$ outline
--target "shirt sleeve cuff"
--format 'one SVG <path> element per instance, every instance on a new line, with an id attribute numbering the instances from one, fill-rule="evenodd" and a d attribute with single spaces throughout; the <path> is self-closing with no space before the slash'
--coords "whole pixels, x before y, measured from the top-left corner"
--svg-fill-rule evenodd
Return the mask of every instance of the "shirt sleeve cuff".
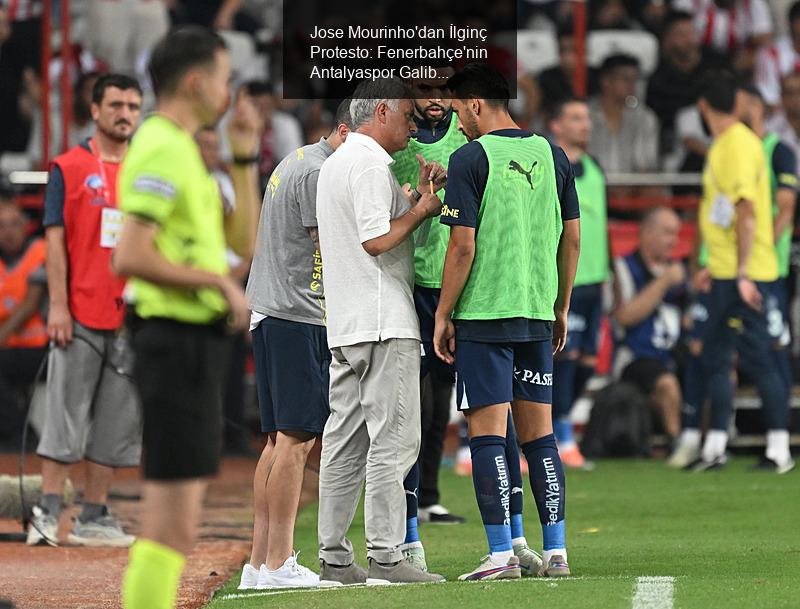
<path id="1" fill-rule="evenodd" d="M 471 228 L 476 228 L 476 223 L 463 219 L 456 218 L 449 216 L 441 216 L 440 221 L 443 224 L 451 226 L 463 226 Z"/>
<path id="2" fill-rule="evenodd" d="M 375 238 L 380 237 L 390 232 L 391 228 L 389 220 L 379 226 L 365 230 L 359 230 L 359 238 L 362 244 L 365 242 Z"/>

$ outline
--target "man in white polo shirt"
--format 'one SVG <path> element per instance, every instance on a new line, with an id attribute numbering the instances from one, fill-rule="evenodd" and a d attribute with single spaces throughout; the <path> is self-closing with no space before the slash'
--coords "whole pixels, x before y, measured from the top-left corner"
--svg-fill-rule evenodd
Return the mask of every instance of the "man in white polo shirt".
<path id="1" fill-rule="evenodd" d="M 400 186 L 390 169 L 392 154 L 407 147 L 410 133 L 416 130 L 410 92 L 400 80 L 383 79 L 360 84 L 354 94 L 350 109 L 353 130 L 345 143 L 325 161 L 319 175 L 317 194 L 317 216 L 325 282 L 328 342 L 332 355 L 330 371 L 330 416 L 324 428 L 320 475 L 319 536 L 322 585 L 445 581 L 443 577 L 422 571 L 404 559 L 400 548 L 405 536 L 405 493 L 402 482 L 418 456 L 420 440 L 420 401 L 418 377 L 420 362 L 420 333 L 413 301 L 414 270 L 412 232 L 427 218 L 440 214 L 442 202 L 432 193 L 445 185 L 446 173 L 440 164 L 420 162 L 421 181 L 432 180 L 432 190 L 423 194 Z M 346 537 L 366 478 L 365 525 L 369 564 L 369 573 L 354 562 L 353 547 Z"/>

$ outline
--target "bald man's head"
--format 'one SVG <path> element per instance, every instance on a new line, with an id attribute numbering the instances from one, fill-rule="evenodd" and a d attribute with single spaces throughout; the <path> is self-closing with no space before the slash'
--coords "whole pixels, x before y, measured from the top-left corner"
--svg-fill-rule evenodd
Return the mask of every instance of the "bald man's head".
<path id="1" fill-rule="evenodd" d="M 649 258 L 655 261 L 662 262 L 668 261 L 677 242 L 680 230 L 680 220 L 675 211 L 667 207 L 657 207 L 646 212 L 641 221 L 640 228 L 640 250 Z"/>

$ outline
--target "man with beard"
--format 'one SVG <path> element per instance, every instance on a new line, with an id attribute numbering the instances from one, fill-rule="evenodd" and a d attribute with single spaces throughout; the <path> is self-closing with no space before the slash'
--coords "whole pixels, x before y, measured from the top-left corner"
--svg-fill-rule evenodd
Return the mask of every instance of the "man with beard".
<path id="1" fill-rule="evenodd" d="M 122 330 L 125 314 L 123 298 L 124 281 L 110 271 L 110 262 L 122 221 L 117 198 L 117 175 L 139 117 L 143 95 L 137 81 L 123 75 L 108 75 L 100 78 L 94 86 L 91 110 L 96 127 L 95 135 L 53 160 L 45 196 L 46 266 L 50 296 L 48 334 L 53 346 L 49 354 L 46 415 L 37 454 L 42 457 L 42 496 L 34 511 L 27 544 L 58 543 L 58 524 L 65 481 L 73 464 L 86 459 L 88 476 L 81 512 L 68 538 L 71 544 L 128 547 L 135 538 L 124 533 L 115 519 L 109 514 L 106 503 L 115 468 L 137 466 L 140 458 L 141 426 L 136 393 L 129 378 L 130 348 Z"/>
<path id="2" fill-rule="evenodd" d="M 417 502 L 419 507 L 419 522 L 458 524 L 464 521 L 463 517 L 450 514 L 439 502 L 438 476 L 455 378 L 454 368 L 436 357 L 432 345 L 435 309 L 438 305 L 444 261 L 450 229 L 435 218 L 424 224 L 415 234 L 415 279 L 414 296 L 415 306 L 420 322 L 423 350 L 421 361 L 422 403 L 422 442 L 419 459 L 405 480 L 407 507 L 406 557 L 424 567 L 425 557 L 417 527 Z M 392 168 L 400 183 L 417 184 L 421 161 L 441 163 L 446 168 L 451 154 L 467 143 L 467 138 L 458 128 L 458 116 L 453 111 L 445 80 L 455 73 L 450 66 L 437 68 L 438 78 L 413 81 L 411 86 L 417 94 L 428 96 L 414 99 L 416 114 L 415 119 L 417 130 L 406 149 L 393 155 L 395 162 Z M 541 557 L 528 547 L 523 528 L 523 510 L 522 475 L 518 448 L 512 420 L 509 416 L 506 447 L 506 456 L 512 488 L 521 490 L 511 493 L 510 509 L 514 550 L 524 574 L 536 575 L 541 567 Z M 427 184 L 418 184 L 415 197 L 427 188 Z M 440 196 L 446 196 L 444 187 Z"/>
<path id="3" fill-rule="evenodd" d="M 135 378 L 140 390 L 144 420 L 143 508 L 140 540 L 132 547 L 123 585 L 122 604 L 125 609 L 173 608 L 186 555 L 194 544 L 207 478 L 217 473 L 222 441 L 222 387 L 226 369 L 226 328 L 245 329 L 249 319 L 249 306 L 240 285 L 229 275 L 225 255 L 226 242 L 219 188 L 203 163 L 194 135 L 200 127 L 217 123 L 229 101 L 230 58 L 221 37 L 204 28 L 188 27 L 172 31 L 153 49 L 149 69 L 157 98 L 157 112 L 142 125 L 127 157 L 120 178 L 122 209 L 127 213 L 113 261 L 115 271 L 132 277 L 137 319 L 133 338 L 136 355 Z M 249 97 L 238 96 L 229 133 L 234 156 L 234 171 L 244 171 L 253 163 L 257 141 L 256 127 L 248 117 Z M 250 211 L 239 205 L 234 214 Z"/>
<path id="4" fill-rule="evenodd" d="M 451 156 L 446 204 L 449 213 L 441 218 L 451 229 L 445 260 L 439 304 L 435 315 L 434 348 L 437 356 L 456 367 L 459 409 L 466 413 L 470 442 L 473 482 L 491 552 L 476 569 L 459 577 L 463 580 L 485 580 L 521 577 L 520 560 L 514 553 L 510 509 L 511 483 L 506 455 L 508 411 L 512 411 L 522 450 L 529 465 L 531 485 L 542 525 L 544 548 L 542 575 L 554 577 L 570 575 L 565 545 L 565 478 L 553 433 L 551 412 L 553 355 L 563 349 L 567 335 L 567 315 L 580 246 L 578 198 L 571 166 L 563 150 L 539 136 L 520 129 L 508 113 L 509 88 L 501 74 L 486 64 L 470 64 L 448 81 L 460 128 L 471 141 Z"/>
<path id="5" fill-rule="evenodd" d="M 419 321 L 422 344 L 420 379 L 422 386 L 422 442 L 419 457 L 405 481 L 407 512 L 407 531 L 404 548 L 406 558 L 425 568 L 425 556 L 418 532 L 418 506 L 420 520 L 434 523 L 455 524 L 463 522 L 463 518 L 449 513 L 439 502 L 438 476 L 446 430 L 450 414 L 450 400 L 455 379 L 453 370 L 435 357 L 432 349 L 433 315 L 438 302 L 442 270 L 449 231 L 436 217 L 425 221 L 415 233 L 414 265 L 415 269 L 414 302 Z M 438 78 L 416 79 L 410 83 L 415 94 L 425 96 L 414 99 L 416 131 L 409 140 L 408 147 L 393 154 L 392 171 L 401 185 L 413 185 L 412 195 L 417 199 L 430 188 L 428 184 L 419 182 L 420 163 L 436 161 L 446 168 L 450 155 L 468 141 L 457 127 L 457 119 L 451 109 L 451 100 L 443 98 L 447 78 L 453 74 L 452 66 L 436 67 Z M 438 194 L 443 200 L 445 188 Z"/>

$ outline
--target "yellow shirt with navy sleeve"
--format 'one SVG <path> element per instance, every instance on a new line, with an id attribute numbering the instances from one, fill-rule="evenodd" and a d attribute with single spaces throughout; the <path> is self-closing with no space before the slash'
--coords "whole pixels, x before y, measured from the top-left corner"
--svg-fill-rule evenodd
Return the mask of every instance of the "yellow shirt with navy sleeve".
<path id="1" fill-rule="evenodd" d="M 219 274 L 227 274 L 222 202 L 217 184 L 206 168 L 192 135 L 164 116 L 153 115 L 146 119 L 135 135 L 124 160 L 119 180 L 119 190 L 123 212 L 139 216 L 158 225 L 155 244 L 161 255 L 174 264 L 200 269 Z M 213 288 L 192 289 L 158 285 L 134 277 L 131 282 L 137 315 L 144 318 L 167 318 L 186 323 L 201 324 L 213 323 L 226 315 L 228 306 L 220 292 Z"/>
<path id="2" fill-rule="evenodd" d="M 738 267 L 738 252 L 736 228 L 737 214 L 737 202 L 748 199 L 753 204 L 755 219 L 755 231 L 746 273 L 751 280 L 768 282 L 777 279 L 778 273 L 773 234 L 773 221 L 770 188 L 770 176 L 762 142 L 751 130 L 741 123 L 736 123 L 721 134 L 713 143 L 709 150 L 703 173 L 703 195 L 700 208 L 700 226 L 703 239 L 708 248 L 708 269 L 713 279 L 736 279 Z"/>

